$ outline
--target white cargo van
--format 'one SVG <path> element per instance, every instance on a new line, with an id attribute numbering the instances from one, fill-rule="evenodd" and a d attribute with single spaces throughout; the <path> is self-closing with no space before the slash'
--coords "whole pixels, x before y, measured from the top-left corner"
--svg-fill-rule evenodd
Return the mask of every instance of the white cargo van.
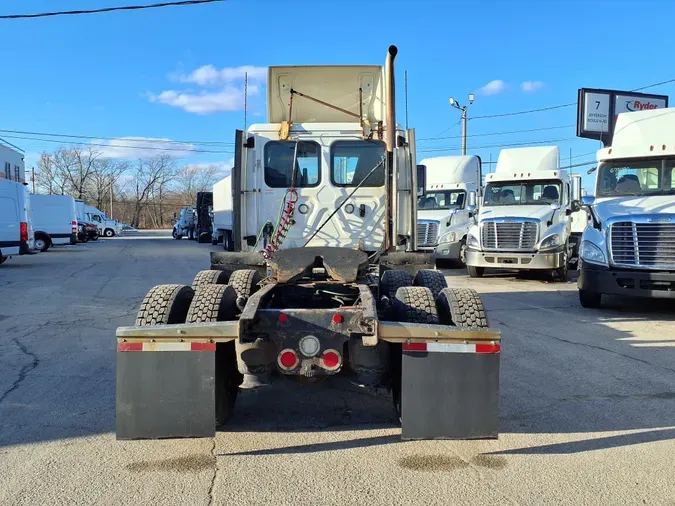
<path id="1" fill-rule="evenodd" d="M 0 178 L 0 265 L 13 255 L 21 255 L 30 253 L 34 249 L 34 245 L 30 206 L 30 197 L 27 187 L 22 183 L 10 181 L 5 178 Z"/>
<path id="2" fill-rule="evenodd" d="M 111 237 L 118 235 L 122 232 L 122 225 L 116 221 L 107 217 L 103 211 L 88 205 L 85 205 L 84 210 L 87 221 L 96 224 L 100 235 L 106 237 Z"/>
<path id="3" fill-rule="evenodd" d="M 459 261 L 464 266 L 466 262 L 466 237 L 472 223 L 466 206 L 469 192 L 480 192 L 481 172 L 481 159 L 477 156 L 446 156 L 423 159 L 418 166 L 418 185 L 425 190 L 418 197 L 417 243 L 420 250 L 432 252 L 437 260 Z"/>
<path id="4" fill-rule="evenodd" d="M 78 224 L 77 222 L 75 200 L 71 195 L 44 195 L 36 194 L 31 196 L 31 209 L 33 225 L 35 232 L 35 248 L 45 252 L 53 245 L 75 244 L 77 239 Z"/>
<path id="5" fill-rule="evenodd" d="M 214 184 L 213 189 L 213 245 L 222 241 L 224 250 L 228 251 L 232 251 L 233 245 L 233 215 L 231 174 Z"/>

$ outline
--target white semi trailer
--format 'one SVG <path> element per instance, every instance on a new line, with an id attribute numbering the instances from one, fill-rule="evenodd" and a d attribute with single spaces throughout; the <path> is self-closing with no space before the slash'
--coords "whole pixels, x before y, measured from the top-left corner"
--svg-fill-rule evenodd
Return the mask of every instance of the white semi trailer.
<path id="1" fill-rule="evenodd" d="M 595 195 L 583 197 L 582 202 L 589 212 L 591 219 L 583 234 L 580 251 L 581 263 L 578 281 L 579 296 L 582 306 L 589 308 L 600 308 L 603 294 L 655 298 L 675 298 L 675 145 L 672 140 L 675 129 L 675 109 L 667 108 L 636 112 L 620 113 L 617 118 L 611 143 L 597 152 L 598 165 L 589 172 L 596 172 Z"/>
<path id="2" fill-rule="evenodd" d="M 468 208 L 468 193 L 475 192 L 480 196 L 481 184 L 481 159 L 477 156 L 445 156 L 423 159 L 418 166 L 418 187 L 423 188 L 423 193 L 418 198 L 417 239 L 419 250 L 432 252 L 437 260 L 447 260 L 459 262 L 462 266 L 466 264 L 466 237 L 472 223 Z"/>
<path id="3" fill-rule="evenodd" d="M 580 233 L 572 232 L 572 221 L 586 219 L 580 210 L 581 177 L 560 168 L 558 146 L 501 149 L 495 172 L 486 176 L 486 187 L 477 219 L 468 234 L 467 269 L 471 277 L 481 277 L 487 268 L 517 270 L 551 270 L 556 280 L 566 281 L 569 263 L 574 256 Z M 475 206 L 476 196 L 471 194 L 471 209 Z"/>
<path id="4" fill-rule="evenodd" d="M 233 238 L 233 207 L 232 184 L 232 176 L 229 174 L 221 180 L 215 183 L 213 187 L 213 233 L 212 240 L 213 244 L 217 244 L 222 241 L 224 251 L 232 251 L 234 247 Z"/>

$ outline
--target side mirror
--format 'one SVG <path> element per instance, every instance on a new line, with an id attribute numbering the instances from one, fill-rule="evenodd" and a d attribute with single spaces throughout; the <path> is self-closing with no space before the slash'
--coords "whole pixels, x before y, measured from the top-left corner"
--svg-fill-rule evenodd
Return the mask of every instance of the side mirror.
<path id="1" fill-rule="evenodd" d="M 581 205 L 584 207 L 592 207 L 595 201 L 595 197 L 593 196 L 582 196 L 581 199 Z"/>
<path id="2" fill-rule="evenodd" d="M 555 202 L 550 204 L 550 208 L 554 211 L 558 211 L 561 207 L 561 206 L 559 203 Z"/>
<path id="3" fill-rule="evenodd" d="M 593 167 L 589 169 L 588 168 L 587 174 L 591 174 L 597 170 L 597 166 Z"/>
<path id="4" fill-rule="evenodd" d="M 477 195 L 475 191 L 471 191 L 468 195 L 468 199 L 466 208 L 469 214 L 469 217 L 473 217 L 475 215 L 477 208 Z"/>

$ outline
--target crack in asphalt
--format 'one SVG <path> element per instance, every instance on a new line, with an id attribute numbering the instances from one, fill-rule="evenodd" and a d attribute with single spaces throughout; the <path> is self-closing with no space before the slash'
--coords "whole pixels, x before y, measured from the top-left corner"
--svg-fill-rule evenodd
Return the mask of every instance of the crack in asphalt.
<path id="1" fill-rule="evenodd" d="M 216 436 L 213 439 L 213 444 L 211 450 L 211 454 L 213 458 L 213 463 L 214 467 L 208 491 L 208 506 L 212 506 L 214 503 L 214 493 L 213 495 L 216 480 L 218 472 L 218 463 L 216 451 Z"/>
<path id="2" fill-rule="evenodd" d="M 38 356 L 31 352 L 15 337 L 13 341 L 25 355 L 32 358 L 32 361 L 28 364 L 24 365 L 19 373 L 18 377 L 10 388 L 5 391 L 0 397 L 0 404 L 4 401 L 6 397 L 19 387 L 22 382 L 26 379 L 27 375 L 39 365 L 39 361 Z"/>
<path id="3" fill-rule="evenodd" d="M 569 340 L 533 330 L 530 328 L 521 328 L 517 326 L 511 325 L 497 319 L 492 320 L 507 328 L 522 332 L 527 332 L 552 339 L 569 344 L 581 346 L 606 352 L 617 355 L 630 360 L 638 362 L 657 368 L 665 370 L 670 372 L 675 373 L 675 369 L 652 363 L 652 362 L 629 355 L 607 348 L 597 345 Z"/>

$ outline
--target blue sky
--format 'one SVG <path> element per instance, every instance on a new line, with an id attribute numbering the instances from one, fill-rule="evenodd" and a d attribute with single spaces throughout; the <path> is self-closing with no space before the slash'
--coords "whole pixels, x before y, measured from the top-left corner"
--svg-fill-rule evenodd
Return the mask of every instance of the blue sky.
<path id="1" fill-rule="evenodd" d="M 182 152 L 180 144 L 150 143 L 154 147 L 172 146 L 172 153 L 191 163 L 228 163 L 234 129 L 243 126 L 241 67 L 247 66 L 251 76 L 249 123 L 265 121 L 264 66 L 288 64 L 383 63 L 388 44 L 398 45 L 397 69 L 399 122 L 404 122 L 403 71 L 408 70 L 410 126 L 417 130 L 419 158 L 460 153 L 459 111 L 448 106 L 449 95 L 465 102 L 467 94 L 476 92 L 476 100 L 469 110 L 470 118 L 575 102 L 578 87 L 630 89 L 675 78 L 675 54 L 672 49 L 672 20 L 675 16 L 675 2 L 614 0 L 414 0 L 330 1 L 232 0 L 201 6 L 25 20 L 2 20 L 4 79 L 0 80 L 0 129 L 84 135 L 106 138 L 127 137 L 218 142 L 224 145 L 192 145 L 187 148 L 219 153 Z M 574 163 L 592 160 L 599 142 L 575 138 L 575 127 L 576 118 L 575 106 L 539 113 L 468 121 L 468 152 L 495 161 L 502 145 L 547 140 L 560 146 L 565 162 L 571 148 Z M 114 6 L 151 0 L 2 0 L 0 14 Z M 26 150 L 29 168 L 41 151 L 59 147 L 42 136 L 0 133 L 3 137 Z M 118 156 L 144 155 L 157 150 L 102 148 Z M 675 83 L 645 91 L 675 95 Z M 540 128 L 547 130 L 499 135 L 477 135 Z M 144 147 L 143 143 L 116 141 L 120 144 Z"/>

